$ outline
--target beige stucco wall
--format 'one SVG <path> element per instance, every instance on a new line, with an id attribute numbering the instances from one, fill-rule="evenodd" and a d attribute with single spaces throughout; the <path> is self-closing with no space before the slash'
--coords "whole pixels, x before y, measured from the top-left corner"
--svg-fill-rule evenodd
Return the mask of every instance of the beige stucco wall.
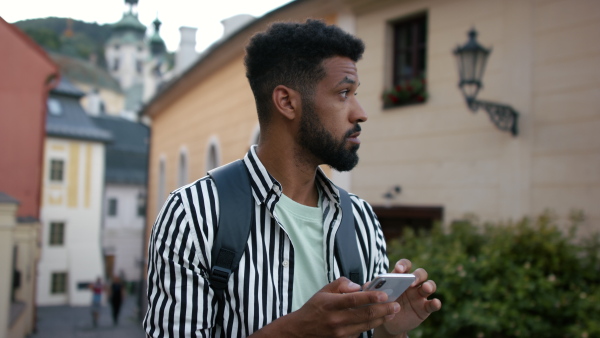
<path id="1" fill-rule="evenodd" d="M 258 124 L 253 98 L 245 76 L 241 51 L 239 56 L 229 62 L 218 72 L 213 73 L 196 86 L 192 88 L 152 120 L 151 156 L 150 161 L 149 218 L 152 223 L 158 211 L 157 207 L 167 196 L 157 196 L 157 188 L 159 162 L 162 157 L 166 165 L 166 193 L 178 188 L 179 153 L 184 150 L 187 154 L 188 168 L 188 181 L 193 181 L 206 175 L 206 155 L 210 143 L 216 141 L 219 151 L 220 164 L 224 164 L 242 157 L 250 147 Z"/>
<path id="2" fill-rule="evenodd" d="M 365 41 L 367 49 L 359 67 L 361 82 L 359 98 L 370 116 L 362 134 L 361 161 L 351 177 L 353 190 L 373 204 L 383 204 L 382 194 L 397 183 L 404 189 L 396 203 L 412 205 L 442 205 L 445 209 L 445 221 L 450 221 L 471 212 L 489 220 L 503 220 L 536 214 L 549 207 L 564 217 L 571 208 L 583 209 L 589 217 L 584 233 L 600 223 L 600 210 L 597 206 L 600 195 L 600 137 L 597 132 L 600 122 L 598 91 L 600 84 L 600 48 L 596 42 L 600 29 L 600 3 L 592 0 L 524 1 L 517 0 L 495 1 L 460 0 L 452 1 L 430 1 L 390 2 L 363 7 L 357 15 L 357 35 Z M 388 22 L 422 11 L 428 12 L 427 80 L 430 97 L 426 104 L 383 110 L 380 98 L 392 66 L 386 63 L 390 53 Z M 518 137 L 514 137 L 495 128 L 483 110 L 474 114 L 469 111 L 457 86 L 458 78 L 453 49 L 467 40 L 466 32 L 472 27 L 476 27 L 480 44 L 493 47 L 483 79 L 484 87 L 478 98 L 512 105 L 521 114 Z"/>
<path id="3" fill-rule="evenodd" d="M 16 226 L 16 215 L 18 204 L 14 203 L 0 203 L 0 336 L 6 336 L 9 330 L 9 316 L 11 301 L 10 297 L 11 293 L 13 270 L 13 258 L 14 236 L 14 230 Z"/>
<path id="4" fill-rule="evenodd" d="M 29 223 L 19 223 L 14 230 L 14 244 L 18 249 L 16 267 L 21 274 L 21 283 L 15 294 L 16 301 L 24 304 L 23 310 L 18 318 L 12 325 L 7 337 L 12 338 L 20 338 L 32 333 L 35 325 L 35 301 L 36 265 L 39 258 L 39 246 L 40 222 L 31 222 Z"/>

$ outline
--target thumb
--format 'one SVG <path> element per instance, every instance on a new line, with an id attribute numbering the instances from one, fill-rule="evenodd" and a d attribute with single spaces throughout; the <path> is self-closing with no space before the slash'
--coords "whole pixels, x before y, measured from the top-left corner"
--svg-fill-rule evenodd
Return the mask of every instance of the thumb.
<path id="1" fill-rule="evenodd" d="M 360 291 L 361 288 L 359 284 L 354 283 L 345 277 L 341 277 L 322 288 L 321 291 L 331 293 L 348 293 Z"/>

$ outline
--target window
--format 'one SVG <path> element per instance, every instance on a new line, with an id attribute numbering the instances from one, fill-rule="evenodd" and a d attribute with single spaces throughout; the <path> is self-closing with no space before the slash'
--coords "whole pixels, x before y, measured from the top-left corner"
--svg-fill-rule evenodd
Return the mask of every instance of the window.
<path id="1" fill-rule="evenodd" d="M 51 293 L 54 294 L 62 294 L 66 293 L 67 287 L 67 273 L 65 272 L 54 272 L 52 273 L 51 284 Z"/>
<path id="2" fill-rule="evenodd" d="M 165 160 L 161 159 L 159 163 L 158 177 L 157 202 L 157 210 L 160 210 L 164 201 L 165 197 L 165 192 L 166 188 L 165 183 Z"/>
<path id="3" fill-rule="evenodd" d="M 60 246 L 64 245 L 65 227 L 65 223 L 63 222 L 51 222 L 50 225 L 50 230 L 49 245 L 54 246 Z"/>
<path id="4" fill-rule="evenodd" d="M 62 160 L 56 159 L 52 159 L 50 163 L 50 181 L 57 182 L 62 182 L 64 177 L 64 161 Z"/>
<path id="5" fill-rule="evenodd" d="M 137 200 L 137 216 L 141 216 L 141 217 L 145 216 L 146 212 L 146 196 L 145 192 L 141 191 L 138 193 Z"/>
<path id="6" fill-rule="evenodd" d="M 427 14 L 421 14 L 402 21 L 394 22 L 393 27 L 393 85 L 403 85 L 408 81 L 417 78 L 424 79 L 426 74 L 426 59 L 427 37 Z"/>
<path id="7" fill-rule="evenodd" d="M 217 147 L 213 142 L 209 147 L 207 158 L 207 170 L 211 170 L 219 166 Z"/>
<path id="8" fill-rule="evenodd" d="M 108 216 L 117 216 L 118 208 L 118 202 L 116 198 L 110 198 L 108 201 Z"/>
<path id="9" fill-rule="evenodd" d="M 48 110 L 51 115 L 57 116 L 62 115 L 63 110 L 59 100 L 58 100 L 54 98 L 49 98 L 47 101 Z"/>
<path id="10" fill-rule="evenodd" d="M 188 183 L 188 175 L 187 156 L 184 150 L 180 152 L 179 161 L 179 175 L 178 180 L 179 186 L 182 186 Z"/>

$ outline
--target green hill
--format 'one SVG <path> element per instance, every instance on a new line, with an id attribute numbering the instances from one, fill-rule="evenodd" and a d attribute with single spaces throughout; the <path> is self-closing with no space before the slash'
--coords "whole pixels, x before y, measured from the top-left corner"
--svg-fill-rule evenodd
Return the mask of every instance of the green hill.
<path id="1" fill-rule="evenodd" d="M 23 31 L 46 50 L 70 56 L 88 60 L 92 54 L 95 54 L 99 65 L 105 68 L 106 64 L 104 57 L 104 44 L 109 37 L 111 32 L 111 24 L 105 24 L 89 23 L 73 19 L 52 17 L 44 18 L 24 20 L 13 23 Z"/>

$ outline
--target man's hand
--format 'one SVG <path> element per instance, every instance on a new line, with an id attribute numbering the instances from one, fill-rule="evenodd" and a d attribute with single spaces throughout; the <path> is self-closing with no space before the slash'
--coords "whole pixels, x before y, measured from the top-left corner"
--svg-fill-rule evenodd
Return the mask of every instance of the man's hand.
<path id="1" fill-rule="evenodd" d="M 387 322 L 380 328 L 376 330 L 376 337 L 401 336 L 420 325 L 430 314 L 441 309 L 441 301 L 437 299 L 426 299 L 436 291 L 436 286 L 435 282 L 431 280 L 427 280 L 428 276 L 427 272 L 423 269 L 419 268 L 412 273 L 417 277 L 413 284 L 395 301 L 401 305 L 401 311 L 395 316 L 393 320 Z M 412 263 L 406 259 L 402 259 L 396 263 L 393 273 L 409 273 L 412 267 Z"/>
<path id="2" fill-rule="evenodd" d="M 379 291 L 360 292 L 360 286 L 342 277 L 327 285 L 313 296 L 303 307 L 298 310 L 280 318 L 258 331 L 252 336 L 311 337 L 356 337 L 361 333 L 377 327 L 390 320 L 401 310 L 397 302 L 384 303 L 387 299 L 387 294 Z"/>

